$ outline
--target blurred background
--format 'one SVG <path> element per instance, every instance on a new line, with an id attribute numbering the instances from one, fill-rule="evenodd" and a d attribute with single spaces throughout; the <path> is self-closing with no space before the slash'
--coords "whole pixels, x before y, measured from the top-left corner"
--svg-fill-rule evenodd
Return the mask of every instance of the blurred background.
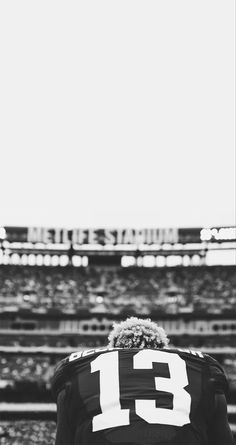
<path id="1" fill-rule="evenodd" d="M 37 227 L 1 227 L 0 306 L 0 376 L 0 403 L 3 443 L 16 443 L 9 440 L 18 434 L 21 438 L 23 428 L 27 441 L 33 430 L 35 439 L 41 436 L 42 444 L 46 433 L 52 442 L 55 432 L 55 408 L 51 393 L 51 379 L 55 365 L 60 359 L 77 350 L 105 346 L 109 332 L 114 321 L 122 320 L 129 316 L 150 317 L 165 328 L 174 346 L 201 350 L 213 356 L 224 366 L 231 390 L 228 397 L 230 426 L 236 433 L 236 279 L 234 258 L 236 239 L 236 227 L 145 229 L 76 229 L 72 230 Z M 221 255 L 224 260 L 222 265 L 220 259 Z"/>
<path id="2" fill-rule="evenodd" d="M 0 58 L 1 62 L 0 103 L 1 132 L 0 225 L 0 443 L 12 445 L 53 444 L 55 436 L 56 407 L 51 396 L 51 379 L 55 364 L 72 351 L 105 345 L 113 322 L 133 315 L 152 318 L 165 328 L 174 346 L 200 350 L 213 356 L 223 365 L 229 381 L 228 412 L 231 428 L 236 435 L 236 257 L 234 107 L 234 18 L 235 2 L 231 0 L 167 0 L 87 1 L 83 2 L 11 0 L 0 4 Z"/>

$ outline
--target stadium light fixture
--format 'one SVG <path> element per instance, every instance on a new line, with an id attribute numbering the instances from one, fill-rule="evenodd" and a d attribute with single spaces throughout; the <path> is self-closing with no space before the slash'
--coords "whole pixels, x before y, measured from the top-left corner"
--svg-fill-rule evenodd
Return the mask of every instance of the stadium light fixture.
<path id="1" fill-rule="evenodd" d="M 4 227 L 0 226 L 0 241 L 2 241 L 6 239 L 6 229 Z"/>

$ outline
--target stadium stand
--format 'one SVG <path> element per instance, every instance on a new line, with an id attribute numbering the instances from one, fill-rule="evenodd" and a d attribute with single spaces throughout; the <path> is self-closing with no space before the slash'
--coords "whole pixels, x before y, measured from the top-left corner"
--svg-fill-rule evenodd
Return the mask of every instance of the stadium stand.
<path id="1" fill-rule="evenodd" d="M 135 313 L 146 315 L 151 313 L 155 310 L 168 313 L 194 313 L 198 312 L 219 313 L 229 312 L 236 307 L 236 276 L 234 267 L 213 266 L 164 268 L 124 268 L 108 267 L 104 268 L 98 267 L 79 268 L 67 267 L 28 267 L 2 265 L 0 269 L 0 311 L 28 309 L 43 313 L 51 309 L 55 309 L 70 313 L 77 312 L 85 307 L 89 312 L 122 313 L 122 310 L 129 310 Z"/>
<path id="2" fill-rule="evenodd" d="M 51 378 L 56 363 L 71 351 L 104 346 L 113 321 L 131 315 L 154 318 L 162 322 L 175 346 L 201 349 L 205 349 L 223 365 L 228 376 L 230 387 L 229 399 L 230 407 L 229 418 L 232 429 L 236 433 L 236 321 L 235 313 L 236 303 L 236 281 L 235 266 L 230 265 L 207 266 L 204 261 L 195 265 L 168 267 L 142 267 L 134 266 L 121 268 L 120 255 L 113 247 L 113 256 L 99 257 L 96 249 L 90 256 L 87 267 L 81 263 L 79 267 L 74 267 L 69 259 L 67 265 L 29 265 L 30 261 L 23 265 L 26 256 L 31 257 L 35 251 L 37 255 L 54 257 L 55 250 L 45 245 L 37 246 L 34 242 L 28 247 L 29 242 L 27 229 L 21 228 L 5 229 L 9 234 L 7 243 L 0 246 L 0 415 L 0 443 L 8 445 L 48 444 L 53 445 L 55 438 L 55 406 L 51 409 L 52 400 L 51 391 Z M 180 229 L 176 242 L 199 242 L 199 229 Z M 225 229 L 213 229 L 202 234 L 207 238 L 225 236 Z M 195 250 L 203 260 L 207 249 L 206 244 L 200 244 Z M 49 236 L 49 230 L 38 231 L 42 236 L 41 245 Z M 22 260 L 22 264 L 15 264 L 13 256 L 15 251 Z M 156 254 L 166 257 L 172 253 L 171 249 L 167 252 L 158 250 Z M 58 235 L 51 230 L 51 240 Z M 57 250 L 58 258 L 64 251 Z M 31 238 L 38 234 L 31 231 Z M 236 239 L 234 233 L 229 241 Z M 124 231 L 123 238 L 129 236 Z M 22 245 L 15 244 L 22 240 Z M 6 262 L 4 256 L 7 251 Z M 190 258 L 192 253 L 189 247 Z M 179 254 L 185 255 L 186 251 Z"/>

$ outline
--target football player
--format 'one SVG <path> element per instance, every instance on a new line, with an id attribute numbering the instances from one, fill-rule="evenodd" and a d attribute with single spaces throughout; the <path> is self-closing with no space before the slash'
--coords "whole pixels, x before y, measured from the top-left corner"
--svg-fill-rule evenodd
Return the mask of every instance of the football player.
<path id="1" fill-rule="evenodd" d="M 151 320 L 132 317 L 118 324 L 115 324 L 110 334 L 107 348 L 103 348 L 74 353 L 60 362 L 55 371 L 53 379 L 53 391 L 57 406 L 57 424 L 56 445 L 136 445 L 164 444 L 175 445 L 233 445 L 234 441 L 228 423 L 226 397 L 228 386 L 226 377 L 222 368 L 218 362 L 209 356 L 198 351 L 169 348 L 169 340 L 164 330 Z"/>

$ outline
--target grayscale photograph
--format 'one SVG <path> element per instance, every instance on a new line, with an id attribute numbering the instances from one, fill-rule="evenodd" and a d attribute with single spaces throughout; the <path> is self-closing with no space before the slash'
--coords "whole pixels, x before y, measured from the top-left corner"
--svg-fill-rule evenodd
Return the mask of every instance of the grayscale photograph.
<path id="1" fill-rule="evenodd" d="M 235 85 L 235 0 L 1 0 L 0 5 L 0 191 L 0 445 L 236 445 L 236 226 Z"/>

